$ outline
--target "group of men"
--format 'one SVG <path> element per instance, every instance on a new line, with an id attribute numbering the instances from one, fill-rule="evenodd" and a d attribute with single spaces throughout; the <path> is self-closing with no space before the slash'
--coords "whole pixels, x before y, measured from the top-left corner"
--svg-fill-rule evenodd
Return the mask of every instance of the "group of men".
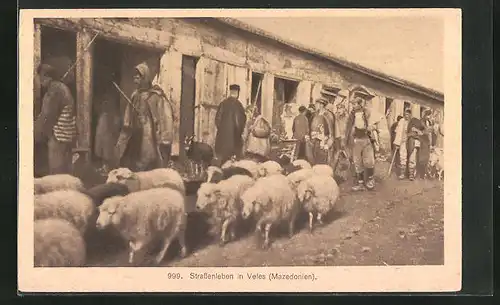
<path id="1" fill-rule="evenodd" d="M 107 161 L 110 167 L 125 166 L 134 171 L 142 171 L 164 166 L 170 159 L 173 136 L 173 108 L 161 88 L 152 85 L 152 77 L 147 63 L 141 63 L 135 67 L 133 78 L 136 89 L 130 97 L 124 96 L 127 102 L 120 131 L 116 143 L 109 143 L 112 153 Z M 35 175 L 71 173 L 72 154 L 77 134 L 75 101 L 71 91 L 70 86 L 74 80 L 71 61 L 65 57 L 56 57 L 48 59 L 39 65 L 35 78 L 35 109 L 39 109 L 39 113 L 35 113 L 34 133 L 35 147 Z M 49 169 L 42 173 L 38 170 L 46 163 Z M 42 153 L 45 148 L 47 153 Z"/>
<path id="2" fill-rule="evenodd" d="M 412 182 L 417 176 L 424 178 L 431 151 L 434 147 L 438 138 L 443 136 L 442 128 L 435 128 L 439 126 L 430 118 L 432 113 L 429 109 L 425 110 L 421 119 L 413 117 L 411 109 L 406 109 L 403 116 L 398 116 L 397 120 L 391 127 L 391 135 L 394 154 L 398 156 L 399 174 L 398 172 L 399 179 L 405 179 L 407 175 Z"/>

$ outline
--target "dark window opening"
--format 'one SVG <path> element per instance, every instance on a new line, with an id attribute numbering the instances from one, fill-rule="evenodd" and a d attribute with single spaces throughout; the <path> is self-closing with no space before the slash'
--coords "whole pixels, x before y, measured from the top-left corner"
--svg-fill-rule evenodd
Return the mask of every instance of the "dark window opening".
<path id="1" fill-rule="evenodd" d="M 281 134 L 284 133 L 284 125 L 281 121 L 281 116 L 286 104 L 296 103 L 296 99 L 297 89 L 299 83 L 300 82 L 281 78 L 275 78 L 274 85 L 274 98 L 273 111 L 272 124 L 273 128 Z"/>
<path id="2" fill-rule="evenodd" d="M 324 86 L 323 85 L 321 93 L 322 97 L 328 101 L 328 102 L 333 104 L 335 101 L 337 97 L 340 90 L 340 89 L 332 87 Z"/>
<path id="3" fill-rule="evenodd" d="M 407 111 L 405 110 L 410 109 L 411 111 L 411 103 L 410 102 L 406 102 L 405 100 L 404 105 L 404 111 Z"/>
<path id="4" fill-rule="evenodd" d="M 385 113 L 387 114 L 388 112 L 391 108 L 392 104 L 394 100 L 391 98 L 386 98 L 385 107 Z"/>
<path id="5" fill-rule="evenodd" d="M 41 64 L 52 58 L 66 57 L 70 59 L 71 63 L 75 63 L 76 53 L 76 33 L 69 31 L 62 30 L 50 27 L 42 26 L 41 29 Z M 69 85 L 74 98 L 76 95 L 76 91 L 74 74 L 75 68 L 74 66 L 72 70 L 68 72 L 69 76 L 65 78 L 65 82 Z"/>
<path id="6" fill-rule="evenodd" d="M 123 116 L 126 105 L 136 87 L 133 81 L 133 76 L 135 72 L 135 67 L 142 62 L 146 62 L 150 71 L 150 80 L 155 79 L 159 71 L 161 54 L 159 51 L 128 45 L 104 39 L 98 38 L 93 42 L 93 54 L 92 58 L 93 62 L 92 73 L 92 116 L 91 120 L 92 160 L 96 166 L 100 166 L 108 153 L 112 151 L 110 147 L 115 145 L 121 128 Z M 115 84 L 119 87 L 123 94 L 116 88 Z"/>
<path id="7" fill-rule="evenodd" d="M 262 108 L 262 87 L 263 75 L 259 73 L 253 72 L 252 71 L 252 76 L 251 85 L 252 85 L 251 92 L 251 98 L 250 103 L 255 103 L 256 109 L 256 111 L 260 114 L 261 114 Z"/>

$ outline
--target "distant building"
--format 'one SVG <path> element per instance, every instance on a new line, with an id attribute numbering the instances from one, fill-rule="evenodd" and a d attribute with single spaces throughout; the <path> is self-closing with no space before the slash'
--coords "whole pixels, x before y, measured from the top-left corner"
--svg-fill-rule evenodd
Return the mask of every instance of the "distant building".
<path id="1" fill-rule="evenodd" d="M 229 18 L 74 18 L 59 18 L 55 19 L 35 19 L 35 65 L 50 54 L 62 53 L 74 59 L 79 58 L 76 65 L 76 82 L 75 91 L 79 129 L 77 149 L 91 151 L 93 126 L 96 122 L 92 115 L 92 101 L 95 88 L 100 85 L 101 75 L 112 70 L 121 88 L 129 95 L 132 91 L 132 76 L 134 65 L 147 60 L 156 76 L 155 80 L 171 98 L 175 105 L 175 119 L 176 137 L 173 149 L 174 154 L 184 153 L 179 148 L 179 139 L 183 139 L 185 135 L 195 134 L 198 139 L 210 144 L 214 143 L 215 133 L 214 118 L 217 105 L 227 96 L 229 83 L 238 83 L 241 88 L 240 99 L 245 105 L 255 101 L 262 114 L 272 122 L 273 126 L 279 126 L 284 103 L 308 104 L 321 95 L 333 103 L 340 121 L 344 122 L 349 99 L 358 94 L 368 99 L 373 109 L 387 115 L 389 126 L 402 113 L 405 106 L 411 108 L 415 116 L 420 117 L 422 107 L 432 108 L 442 122 L 444 107 L 444 97 L 442 93 L 361 66 L 309 48 L 285 41 L 263 31 Z M 97 37 L 86 50 L 96 33 Z"/>

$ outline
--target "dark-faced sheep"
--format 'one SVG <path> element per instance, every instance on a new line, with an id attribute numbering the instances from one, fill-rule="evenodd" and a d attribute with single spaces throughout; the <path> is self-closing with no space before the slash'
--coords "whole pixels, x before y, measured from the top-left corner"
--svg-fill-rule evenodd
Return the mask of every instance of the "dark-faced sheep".
<path id="1" fill-rule="evenodd" d="M 48 218 L 34 221 L 34 267 L 80 267 L 84 265 L 86 260 L 86 248 L 84 240 L 81 234 L 72 224 L 65 220 L 56 218 Z"/>
<path id="2" fill-rule="evenodd" d="M 247 176 L 252 177 L 252 174 L 246 169 L 239 167 L 231 167 L 223 169 L 220 168 L 215 166 L 209 166 L 207 169 L 207 182 L 213 183 L 217 183 L 223 180 L 226 180 L 233 176 L 238 175 L 243 175 Z"/>
<path id="3" fill-rule="evenodd" d="M 156 188 L 132 193 L 126 196 L 117 196 L 106 199 L 99 208 L 99 214 L 96 225 L 98 229 L 103 229 L 111 224 L 129 244 L 129 263 L 133 264 L 137 261 L 136 256 L 141 255 L 153 241 L 162 240 L 162 247 L 155 260 L 156 264 L 160 264 L 164 258 L 169 247 L 172 241 L 177 239 L 181 247 L 180 257 L 186 256 L 187 252 L 185 241 L 185 235 L 187 220 L 184 195 L 178 191 L 168 188 Z"/>
<path id="4" fill-rule="evenodd" d="M 288 226 L 289 236 L 292 237 L 294 232 L 294 227 L 296 219 L 300 210 L 300 206 L 290 182 L 282 175 L 274 175 L 258 179 L 254 185 L 249 188 L 242 194 L 241 199 L 243 203 L 243 210 L 242 215 L 244 219 L 248 219 L 253 214 L 257 222 L 255 231 L 257 236 L 260 236 L 264 225 L 264 237 L 263 248 L 268 248 L 270 243 L 269 234 L 272 227 L 282 222 L 287 222 Z"/>

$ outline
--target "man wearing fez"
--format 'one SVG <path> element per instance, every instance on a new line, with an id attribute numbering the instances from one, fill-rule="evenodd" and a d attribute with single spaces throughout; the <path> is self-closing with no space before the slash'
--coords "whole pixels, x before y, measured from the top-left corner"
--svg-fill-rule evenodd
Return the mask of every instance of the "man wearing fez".
<path id="1" fill-rule="evenodd" d="M 356 97 L 353 102 L 353 106 L 347 122 L 345 139 L 342 144 L 343 148 L 346 145 L 345 140 L 352 149 L 352 156 L 356 174 L 355 181 L 352 190 L 355 191 L 361 191 L 365 189 L 365 185 L 368 190 L 373 190 L 375 186 L 374 174 L 375 160 L 374 149 L 372 141 L 372 132 L 375 127 L 370 125 L 369 124 L 370 113 L 366 107 L 365 102 L 362 98 Z M 366 184 L 365 181 L 365 173 L 366 175 Z"/>
<path id="2" fill-rule="evenodd" d="M 215 142 L 215 154 L 221 165 L 233 156 L 240 157 L 242 153 L 243 145 L 242 135 L 246 124 L 246 115 L 245 110 L 242 104 L 238 99 L 240 89 L 239 85 L 233 84 L 229 88 L 230 90 L 229 97 L 224 100 L 219 104 L 216 115 L 215 120 L 217 131 Z"/>
<path id="3" fill-rule="evenodd" d="M 75 102 L 68 84 L 73 80 L 72 73 L 66 73 L 70 71 L 71 61 L 68 57 L 54 57 L 47 60 L 39 66 L 37 71 L 41 87 L 45 93 L 42 98 L 42 103 L 40 113 L 38 114 L 34 123 L 34 133 L 35 147 L 41 147 L 45 142 L 47 146 L 48 168 L 49 174 L 62 174 L 71 172 L 72 150 L 74 142 L 77 132 L 75 112 Z"/>
<path id="4" fill-rule="evenodd" d="M 312 147 L 313 160 L 309 160 L 313 164 L 328 164 L 328 142 L 330 135 L 330 131 L 329 122 L 325 114 L 327 101 L 321 98 L 316 100 L 316 111 L 313 117 L 311 122 L 310 135 L 310 144 Z"/>
<path id="5" fill-rule="evenodd" d="M 152 86 L 150 70 L 146 63 L 141 63 L 135 67 L 135 73 L 133 77 L 134 83 L 138 88 L 132 93 L 130 100 L 131 104 L 127 102 L 124 115 L 122 128 L 115 147 L 116 161 L 120 161 L 121 165 L 129 168 L 134 171 L 144 171 L 166 166 L 170 158 L 171 152 L 171 146 L 173 138 L 173 110 L 168 99 L 161 88 L 158 85 Z"/>

